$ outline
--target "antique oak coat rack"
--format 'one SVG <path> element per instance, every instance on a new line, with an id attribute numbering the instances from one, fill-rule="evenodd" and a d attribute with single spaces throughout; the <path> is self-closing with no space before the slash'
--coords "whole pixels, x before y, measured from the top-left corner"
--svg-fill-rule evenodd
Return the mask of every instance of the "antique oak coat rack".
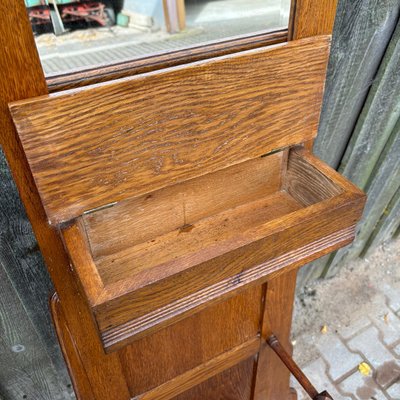
<path id="1" fill-rule="evenodd" d="M 286 42 L 267 47 L 243 44 L 239 52 L 216 51 L 211 58 L 188 53 L 187 60 L 161 61 L 152 68 L 135 65 L 130 68 L 108 70 L 103 74 L 77 74 L 76 80 L 53 83 L 66 90 L 49 95 L 21 1 L 8 10 L 9 23 L 0 25 L 1 38 L 17 50 L 5 53 L 0 62 L 6 78 L 2 78 L 2 144 L 57 291 L 50 303 L 55 326 L 78 398 L 103 400 L 148 399 L 199 399 L 262 400 L 294 398 L 289 386 L 289 373 L 282 361 L 290 352 L 289 337 L 296 271 L 301 265 L 351 242 L 364 202 L 364 194 L 312 154 L 311 143 L 317 132 L 336 1 L 296 0 Z M 280 341 L 270 341 L 273 333 Z"/>

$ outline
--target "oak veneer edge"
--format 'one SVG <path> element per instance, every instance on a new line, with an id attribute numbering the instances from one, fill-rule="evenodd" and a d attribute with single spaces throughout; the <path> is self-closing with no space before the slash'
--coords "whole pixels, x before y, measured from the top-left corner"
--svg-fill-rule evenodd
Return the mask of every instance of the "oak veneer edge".
<path id="1" fill-rule="evenodd" d="M 277 220 L 268 221 L 268 235 L 263 234 L 257 239 L 245 244 L 234 250 L 238 250 L 258 241 L 261 241 L 265 238 L 285 230 L 289 227 L 293 228 L 326 212 L 356 203 L 363 199 L 365 195 L 361 193 L 344 192 L 337 196 L 320 202 L 311 206 L 302 208 L 282 216 Z M 151 284 L 147 284 L 141 287 L 136 287 L 135 277 L 128 279 L 124 279 L 124 285 L 122 286 L 117 282 L 107 285 L 92 306 L 97 307 L 129 292 L 134 288 L 138 290 L 151 286 Z M 200 265 L 206 265 L 211 259 L 183 270 L 178 271 L 177 274 L 183 273 Z M 162 280 L 171 279 L 169 276 Z M 223 253 L 216 258 L 223 256 Z"/>
<path id="2" fill-rule="evenodd" d="M 352 226 L 308 244 L 299 249 L 257 266 L 249 269 L 242 273 L 235 275 L 202 290 L 145 315 L 109 330 L 103 331 L 101 335 L 106 352 L 112 352 L 131 342 L 146 336 L 200 311 L 211 304 L 215 304 L 228 298 L 250 287 L 264 283 L 279 276 L 283 273 L 283 268 L 287 271 L 294 269 L 349 243 L 354 239 L 355 226 Z"/>
<path id="3" fill-rule="evenodd" d="M 98 271 L 92 256 L 82 217 L 79 217 L 72 221 L 68 225 L 60 227 L 60 232 L 62 239 L 70 260 L 70 266 L 77 275 L 78 280 L 82 285 L 84 292 L 88 299 L 90 306 L 93 306 L 104 291 L 104 284 Z"/>

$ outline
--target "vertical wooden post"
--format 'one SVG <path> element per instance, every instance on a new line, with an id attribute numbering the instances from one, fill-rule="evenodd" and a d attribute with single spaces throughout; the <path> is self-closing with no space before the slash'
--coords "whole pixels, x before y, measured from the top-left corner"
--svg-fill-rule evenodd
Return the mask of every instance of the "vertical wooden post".
<path id="1" fill-rule="evenodd" d="M 338 0 L 291 0 L 294 1 L 292 9 L 292 21 L 289 34 L 292 40 L 295 40 L 307 37 L 326 34 L 332 34 Z"/>
<path id="2" fill-rule="evenodd" d="M 163 5 L 164 15 L 166 26 L 167 32 L 172 33 L 178 32 L 183 29 L 184 29 L 185 25 L 185 13 L 184 2 L 181 0 L 163 0 Z"/>
<path id="3" fill-rule="evenodd" d="M 259 355 L 254 396 L 254 400 L 289 400 L 291 396 L 289 381 L 290 379 L 290 372 L 266 342 L 269 337 L 274 334 L 281 340 L 282 344 L 289 353 L 291 353 L 291 346 L 289 341 L 292 318 L 293 304 L 296 285 L 296 270 L 293 270 L 270 281 L 266 284 L 266 289 L 264 313 L 261 330 L 262 341 Z"/>
<path id="4" fill-rule="evenodd" d="M 289 29 L 289 39 L 294 40 L 301 39 L 307 37 L 325 34 L 332 34 L 335 19 L 338 0 L 320 0 L 316 1 L 312 0 L 292 0 L 291 19 Z M 314 140 L 310 140 L 304 144 L 308 150 L 312 151 L 314 143 Z"/>
<path id="5" fill-rule="evenodd" d="M 171 32 L 170 14 L 168 4 L 168 0 L 163 0 L 162 5 L 163 3 L 163 8 L 164 18 L 166 30 L 167 32 Z"/>
<path id="6" fill-rule="evenodd" d="M 186 23 L 185 4 L 185 0 L 177 0 L 177 6 L 178 20 L 179 28 L 181 31 L 185 29 L 186 27 Z"/>
<path id="7" fill-rule="evenodd" d="M 293 352 L 289 341 L 296 284 L 297 271 L 293 270 L 278 277 L 266 284 L 265 307 L 261 332 L 263 341 L 260 349 L 254 391 L 254 400 L 284 400 L 297 397 L 289 390 L 290 373 L 275 353 L 266 343 L 267 338 L 273 334 L 277 336 L 288 353 Z M 332 33 L 336 12 L 337 0 L 292 0 L 289 28 L 289 39 L 295 40 L 307 37 Z M 311 150 L 312 146 L 312 140 L 304 145 Z"/>
<path id="8" fill-rule="evenodd" d="M 76 352 L 85 365 L 87 379 L 96 383 L 96 385 L 80 386 L 75 382 L 75 391 L 85 399 L 130 399 L 117 355 L 105 356 L 87 306 L 69 267 L 69 261 L 58 233 L 49 226 L 32 176 L 8 110 L 8 102 L 47 94 L 47 86 L 35 44 L 25 5 L 23 0 L 10 0 L 0 2 L 0 134 L 0 141 L 21 197 L 52 279 L 59 296 L 66 319 L 75 341 Z M 92 386 L 92 393 L 87 391 Z"/>

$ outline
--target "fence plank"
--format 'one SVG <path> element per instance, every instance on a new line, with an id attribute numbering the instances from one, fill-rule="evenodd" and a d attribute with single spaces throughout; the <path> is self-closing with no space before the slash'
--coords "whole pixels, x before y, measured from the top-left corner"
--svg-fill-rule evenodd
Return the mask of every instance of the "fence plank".
<path id="1" fill-rule="evenodd" d="M 339 170 L 349 179 L 357 185 L 365 189 L 377 162 L 400 116 L 400 20 L 381 63 L 378 73 L 359 118 L 353 134 L 341 163 Z"/>
<path id="2" fill-rule="evenodd" d="M 400 185 L 400 119 L 399 119 L 387 144 L 384 151 L 383 151 L 372 179 L 367 186 L 367 200 L 362 220 L 357 229 L 357 234 L 356 238 L 352 244 L 346 248 L 339 250 L 335 255 L 328 270 L 327 277 L 333 276 L 341 266 L 345 262 L 355 258 L 360 255 L 380 218 L 398 189 Z"/>
<path id="3" fill-rule="evenodd" d="M 321 278 L 324 274 L 325 271 L 328 267 L 332 258 L 332 254 L 328 254 L 313 262 L 305 265 L 299 270 L 297 277 L 297 290 L 300 290 L 309 283 Z"/>
<path id="4" fill-rule="evenodd" d="M 375 248 L 382 243 L 390 240 L 399 228 L 400 226 L 400 186 L 393 198 L 384 212 L 373 233 L 369 239 L 366 246 L 363 250 L 362 255 L 368 255 Z"/>
<path id="5" fill-rule="evenodd" d="M 334 30 L 324 99 L 318 135 L 315 142 L 314 151 L 318 156 L 335 168 L 339 166 L 370 88 L 378 69 L 383 70 L 379 65 L 395 30 L 400 11 L 400 2 L 391 0 L 378 2 L 376 0 L 356 1 L 340 0 Z M 331 254 L 301 268 L 298 275 L 298 287 L 300 288 L 309 282 L 322 277 L 326 274 L 333 259 Z"/>
<path id="6" fill-rule="evenodd" d="M 72 398 L 67 391 L 62 389 L 57 374 L 48 358 L 46 351 L 25 311 L 23 306 L 5 270 L 2 262 L 0 262 L 0 381 L 2 395 L 8 399 L 20 399 L 25 398 L 29 399 L 56 400 Z"/>
<path id="7" fill-rule="evenodd" d="M 398 0 L 357 0 L 353 1 L 341 0 L 339 3 L 333 36 L 331 55 L 328 70 L 328 75 L 318 137 L 315 142 L 314 152 L 333 167 L 337 168 L 344 152 L 377 70 L 388 43 L 395 28 L 400 10 L 400 4 Z"/>
<path id="8" fill-rule="evenodd" d="M 328 276 L 332 276 L 342 263 L 360 255 L 366 242 L 379 218 L 378 212 L 382 213 L 397 189 L 395 180 L 392 184 L 392 187 L 388 188 L 388 180 L 393 178 L 395 171 L 391 171 L 390 166 L 399 159 L 400 150 L 392 155 L 393 149 L 388 148 L 388 139 L 392 136 L 393 146 L 397 143 L 395 138 L 399 131 L 400 107 L 400 50 L 400 20 L 386 51 L 377 75 L 356 125 L 352 137 L 342 161 L 339 170 L 354 183 L 367 191 L 369 196 L 358 236 L 353 244 L 347 248 L 338 251 L 333 259 L 329 268 Z M 378 159 L 385 164 L 377 168 Z M 386 170 L 388 175 L 381 175 L 382 170 Z M 385 147 L 386 160 L 382 155 Z M 381 181 L 377 181 L 377 176 L 381 176 Z M 380 169 L 375 176 L 376 169 Z M 374 182 L 372 188 L 370 182 Z"/>
<path id="9" fill-rule="evenodd" d="M 398 22 L 385 53 L 361 113 L 358 117 L 357 123 L 347 144 L 348 136 L 345 140 L 347 148 L 340 164 L 339 171 L 356 184 L 365 190 L 367 189 L 367 183 L 372 180 L 373 171 L 400 115 L 400 76 L 398 72 L 400 68 L 400 22 Z M 310 281 L 326 276 L 331 277 L 337 273 L 343 263 L 359 255 L 363 249 L 358 247 L 366 244 L 369 238 L 364 238 L 355 244 L 357 250 L 349 250 L 352 246 L 340 250 L 334 255 L 325 257 L 302 269 L 298 285 L 303 285 Z M 321 129 L 329 127 L 321 125 L 317 144 L 324 147 L 320 156 L 335 166 L 337 162 L 336 157 L 334 163 L 328 153 L 338 151 L 336 146 L 340 146 L 340 139 L 335 145 L 333 141 L 339 132 L 334 131 L 330 132 L 331 138 L 327 140 L 323 137 L 326 133 L 322 130 L 322 139 L 320 139 Z M 335 110 L 324 108 L 322 118 L 324 120 L 324 114 L 329 114 L 329 119 L 334 119 Z M 343 78 L 349 87 L 353 86 L 351 73 Z M 345 108 L 349 105 L 345 100 L 341 106 Z M 359 227 L 366 222 L 366 213 Z M 362 68 L 364 63 L 360 64 L 353 68 Z M 346 135 L 345 131 L 340 131 L 339 134 Z M 341 117 L 346 118 L 347 110 Z M 380 209 L 380 205 L 376 204 L 376 210 Z M 324 103 L 324 107 L 329 107 L 328 103 Z M 329 81 L 336 77 L 330 76 Z"/>
<path id="10" fill-rule="evenodd" d="M 49 366 L 42 365 L 41 368 L 56 368 L 58 380 L 64 388 L 68 388 L 70 383 L 54 332 L 49 313 L 48 298 L 53 289 L 46 269 L 44 265 L 30 225 L 18 196 L 17 190 L 12 179 L 3 154 L 0 150 L 0 262 L 14 290 L 7 290 L 7 295 L 1 290 L 3 301 L 21 303 L 22 318 L 30 328 L 30 333 L 40 341 L 40 348 L 43 353 L 42 358 L 48 362 Z M 17 369 L 22 367 L 18 365 L 21 358 L 14 353 L 8 354 L 9 362 Z M 8 314 L 12 315 L 10 310 Z"/>

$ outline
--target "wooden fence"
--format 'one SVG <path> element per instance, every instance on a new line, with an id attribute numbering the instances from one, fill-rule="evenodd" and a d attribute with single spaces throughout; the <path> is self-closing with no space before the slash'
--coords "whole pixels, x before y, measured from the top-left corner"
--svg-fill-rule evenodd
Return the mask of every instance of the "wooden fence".
<path id="1" fill-rule="evenodd" d="M 358 227 L 356 240 L 349 246 L 302 268 L 298 277 L 299 288 L 316 279 L 334 276 L 345 263 L 364 255 L 383 242 L 399 234 L 400 218 L 400 23 L 399 19 L 400 5 L 399 0 L 368 0 L 360 1 L 342 0 L 339 4 L 336 18 L 328 76 L 319 133 L 314 148 L 316 154 L 365 191 L 368 197 L 363 218 Z"/>
<path id="2" fill-rule="evenodd" d="M 359 226 L 357 238 L 353 245 L 302 269 L 299 275 L 299 284 L 303 285 L 313 279 L 333 276 L 345 262 L 365 254 L 374 247 L 398 234 L 400 221 L 400 27 L 399 19 L 400 7 L 399 0 L 342 0 L 339 4 L 320 130 L 315 146 L 316 153 L 368 192 L 368 199 L 363 221 Z M 8 400 L 21 399 L 60 400 L 71 399 L 72 389 L 54 333 L 48 309 L 47 299 L 52 287 L 31 229 L 2 153 L 0 152 L 0 379 L 0 399 Z"/>

